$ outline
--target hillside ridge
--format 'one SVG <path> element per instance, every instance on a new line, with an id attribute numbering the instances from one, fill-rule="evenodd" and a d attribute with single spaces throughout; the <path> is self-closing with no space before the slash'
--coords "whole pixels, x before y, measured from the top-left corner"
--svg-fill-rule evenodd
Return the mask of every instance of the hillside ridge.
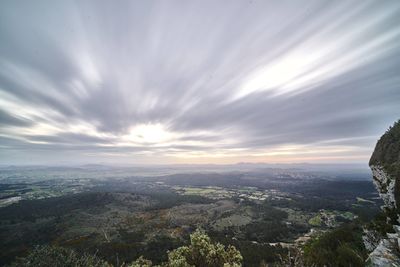
<path id="1" fill-rule="evenodd" d="M 381 198 L 384 202 L 382 210 L 386 218 L 386 222 L 392 229 L 382 234 L 375 230 L 365 229 L 364 240 L 365 247 L 371 251 L 367 262 L 367 266 L 400 266 L 400 218 L 399 214 L 400 200 L 400 119 L 384 133 L 385 134 L 379 139 L 369 162 L 370 167 L 373 175 L 373 181 Z"/>

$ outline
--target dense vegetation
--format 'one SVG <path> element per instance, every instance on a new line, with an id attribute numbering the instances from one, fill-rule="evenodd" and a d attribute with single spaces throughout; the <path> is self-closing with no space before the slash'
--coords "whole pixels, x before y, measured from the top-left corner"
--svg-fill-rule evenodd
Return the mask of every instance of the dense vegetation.
<path id="1" fill-rule="evenodd" d="M 364 266 L 364 263 L 367 257 L 367 253 L 362 240 L 362 230 L 360 226 L 355 223 L 351 223 L 342 226 L 336 229 L 327 232 L 319 236 L 313 238 L 304 246 L 304 261 L 306 266 L 312 266 L 321 267 L 325 266 L 330 267 L 343 267 L 354 266 L 352 267 Z"/>
<path id="2" fill-rule="evenodd" d="M 42 199 L 21 201 L 11 206 L 5 207 L 0 209 L 0 216 L 3 220 L 5 219 L 13 221 L 19 220 L 28 221 L 34 221 L 38 219 L 50 216 L 54 217 L 58 217 L 72 210 L 90 208 L 100 207 L 111 203 L 114 199 L 110 193 L 101 193 L 90 192 L 74 195 L 67 195 L 58 197 Z"/>
<path id="3" fill-rule="evenodd" d="M 25 257 L 19 258 L 9 266 L 11 267 L 111 267 L 108 263 L 102 260 L 95 256 L 86 254 L 80 255 L 72 250 L 60 247 L 50 246 L 41 246 L 34 249 Z"/>
<path id="4" fill-rule="evenodd" d="M 142 256 L 130 264 L 123 264 L 120 266 L 133 267 L 149 267 L 153 266 L 172 267 L 192 267 L 196 266 L 209 267 L 237 267 L 241 265 L 243 259 L 239 251 L 233 246 L 226 247 L 219 243 L 213 243 L 208 235 L 200 230 L 196 230 L 190 237 L 190 244 L 187 246 L 183 246 L 168 252 L 168 260 L 160 265 L 153 265 L 151 261 L 146 259 Z M 17 259 L 10 267 L 100 267 L 111 267 L 112 265 L 94 256 L 85 254 L 80 256 L 72 250 L 59 247 L 42 246 L 36 248 L 25 257 Z"/>
<path id="5" fill-rule="evenodd" d="M 276 263 L 274 266 L 293 266 L 297 267 L 308 266 L 322 267 L 324 266 L 331 267 L 364 266 L 364 262 L 367 257 L 367 253 L 363 245 L 361 237 L 362 231 L 361 227 L 356 223 L 349 223 L 342 226 L 319 235 L 313 238 L 304 245 L 304 255 L 295 249 L 290 249 L 288 254 L 285 257 L 286 250 L 280 249 L 269 255 L 269 260 L 273 259 Z M 254 254 L 244 266 L 265 266 L 266 259 L 262 249 L 251 242 L 243 243 L 237 242 L 245 247 L 236 247 L 231 245 L 225 246 L 220 243 L 213 243 L 210 238 L 203 230 L 198 230 L 190 235 L 190 244 L 164 253 L 168 255 L 166 260 L 159 264 L 155 264 L 141 255 L 134 261 L 130 263 L 120 263 L 116 266 L 135 267 L 193 267 L 197 266 L 206 267 L 235 267 L 242 266 L 243 258 L 238 249 L 249 255 Z M 72 250 L 60 247 L 46 246 L 34 248 L 26 257 L 19 258 L 9 266 L 12 267 L 34 267 L 38 266 L 45 267 L 82 267 L 86 266 L 91 267 L 112 267 L 113 265 L 95 256 L 86 254 L 79 254 Z"/>
<path id="6" fill-rule="evenodd" d="M 400 175 L 400 120 L 395 122 L 378 141 L 372 156 L 370 160 L 370 165 L 379 164 L 383 165 L 388 172 L 395 177 L 399 177 Z"/>

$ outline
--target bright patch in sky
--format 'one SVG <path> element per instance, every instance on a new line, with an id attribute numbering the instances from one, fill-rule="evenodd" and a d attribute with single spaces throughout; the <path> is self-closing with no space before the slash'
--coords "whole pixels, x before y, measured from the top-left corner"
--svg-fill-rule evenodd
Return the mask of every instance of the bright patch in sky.
<path id="1" fill-rule="evenodd" d="M 146 143 L 157 144 L 159 145 L 171 140 L 176 136 L 167 130 L 166 127 L 159 123 L 152 124 L 148 123 L 149 124 L 142 124 L 134 126 L 130 131 L 127 139 L 135 143 Z"/>
<path id="2" fill-rule="evenodd" d="M 304 75 L 308 73 L 317 67 L 317 63 L 320 56 L 316 53 L 304 53 L 294 53 L 287 55 L 256 71 L 244 84 L 237 97 L 239 98 L 257 91 L 270 90 L 275 90 L 277 94 L 287 92 L 296 88 L 293 84 Z"/>

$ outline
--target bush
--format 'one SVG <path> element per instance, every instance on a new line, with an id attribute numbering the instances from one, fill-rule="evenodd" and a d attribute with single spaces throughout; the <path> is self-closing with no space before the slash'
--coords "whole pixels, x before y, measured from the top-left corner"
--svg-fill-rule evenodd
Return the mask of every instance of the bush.
<path id="1" fill-rule="evenodd" d="M 355 267 L 360 266 L 364 266 L 364 262 L 367 256 L 367 253 L 362 240 L 362 229 L 358 226 L 354 224 L 347 225 L 344 225 L 338 228 L 325 233 L 317 237 L 312 238 L 304 247 L 304 256 L 305 266 L 317 266 L 315 267 L 323 266 L 342 267 L 351 266 Z"/>
<path id="2" fill-rule="evenodd" d="M 212 243 L 210 238 L 204 231 L 198 230 L 189 236 L 191 242 L 189 246 L 182 246 L 168 253 L 168 262 L 161 264 L 161 266 L 168 267 L 192 267 L 196 266 L 207 267 L 240 267 L 243 259 L 239 251 L 233 246 L 228 246 L 226 249 L 224 245 L 217 243 Z M 142 257 L 139 258 L 128 267 L 148 267 L 152 266 L 151 261 L 146 260 Z"/>
<path id="3" fill-rule="evenodd" d="M 10 265 L 10 267 L 110 267 L 111 265 L 95 256 L 90 255 L 86 254 L 82 255 L 78 255 L 75 251 L 68 249 L 60 247 L 44 246 L 40 246 L 42 247 L 37 247 L 29 253 L 26 257 L 18 258 L 15 262 Z"/>

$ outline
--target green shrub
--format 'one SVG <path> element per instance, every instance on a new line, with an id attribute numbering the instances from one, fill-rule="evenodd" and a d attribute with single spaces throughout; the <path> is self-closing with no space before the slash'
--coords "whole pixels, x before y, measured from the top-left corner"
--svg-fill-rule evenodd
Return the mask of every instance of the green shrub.
<path id="1" fill-rule="evenodd" d="M 344 225 L 340 227 L 313 238 L 308 242 L 306 244 L 304 248 L 304 258 L 305 266 L 315 266 L 317 267 L 322 266 L 343 267 L 354 266 L 352 267 L 364 266 L 364 262 L 367 256 L 367 253 L 363 244 L 362 237 L 362 229 L 354 223 L 355 224 Z"/>
<path id="2" fill-rule="evenodd" d="M 190 235 L 190 245 L 180 247 L 168 253 L 168 262 L 161 264 L 164 267 L 193 267 L 197 266 L 206 267 L 240 267 L 243 259 L 239 251 L 233 246 L 226 247 L 219 243 L 212 243 L 210 238 L 204 231 L 198 230 Z M 145 260 L 142 256 L 128 267 L 148 267 L 152 266 L 151 261 Z"/>
<path id="3" fill-rule="evenodd" d="M 75 251 L 68 249 L 60 247 L 48 246 L 40 246 L 42 247 L 37 247 L 30 252 L 27 256 L 22 258 L 18 258 L 15 262 L 10 265 L 10 267 L 110 267 L 111 265 L 95 256 L 86 254 L 82 255 L 78 255 Z"/>

